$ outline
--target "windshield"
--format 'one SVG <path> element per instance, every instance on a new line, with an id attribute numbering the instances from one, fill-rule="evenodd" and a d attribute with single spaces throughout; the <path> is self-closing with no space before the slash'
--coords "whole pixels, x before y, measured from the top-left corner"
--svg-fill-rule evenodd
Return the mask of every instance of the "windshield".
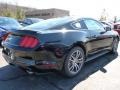
<path id="1" fill-rule="evenodd" d="M 8 18 L 0 17 L 0 25 L 3 26 L 12 25 L 13 27 L 13 25 L 17 27 L 17 26 L 20 27 L 19 23 L 14 19 L 10 18 Z"/>
<path id="2" fill-rule="evenodd" d="M 22 29 L 27 30 L 36 30 L 34 31 L 44 30 L 51 29 L 49 30 L 58 29 L 63 28 L 61 27 L 67 25 L 68 27 L 68 23 L 69 25 L 71 21 L 72 23 L 72 18 L 68 17 L 63 17 L 65 18 L 57 18 L 45 20 L 31 25 L 24 28 Z M 60 27 L 57 27 L 58 26 Z"/>

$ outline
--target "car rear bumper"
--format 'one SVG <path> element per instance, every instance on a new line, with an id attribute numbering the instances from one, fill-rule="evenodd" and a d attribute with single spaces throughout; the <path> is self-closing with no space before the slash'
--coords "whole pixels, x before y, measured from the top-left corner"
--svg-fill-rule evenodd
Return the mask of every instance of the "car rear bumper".
<path id="1" fill-rule="evenodd" d="M 47 57 L 49 58 L 44 58 L 45 56 L 45 54 L 41 56 L 40 53 L 38 54 L 37 53 L 33 54 L 35 53 L 29 54 L 28 53 L 28 52 L 14 51 L 12 52 L 14 52 L 13 56 L 8 53 L 8 50 L 7 52 L 3 49 L 2 53 L 4 58 L 5 58 L 6 61 L 10 64 L 16 65 L 27 69 L 29 67 L 33 67 L 37 69 L 48 69 L 46 70 L 51 69 L 53 69 L 60 70 L 62 67 L 61 61 L 58 60 L 58 63 L 57 60 L 51 60 L 51 58 Z M 36 57 L 40 57 L 38 59 L 34 59 L 32 58 L 33 59 L 30 58 L 29 60 L 28 56 L 30 55 L 35 55 L 35 54 L 38 56 Z M 25 55 L 27 55 L 27 57 L 24 56 Z M 23 57 L 22 56 L 23 54 Z"/>

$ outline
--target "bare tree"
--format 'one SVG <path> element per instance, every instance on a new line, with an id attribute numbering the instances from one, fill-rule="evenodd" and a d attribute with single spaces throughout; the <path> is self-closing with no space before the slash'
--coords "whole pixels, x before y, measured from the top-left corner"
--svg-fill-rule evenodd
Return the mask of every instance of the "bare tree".
<path id="1" fill-rule="evenodd" d="M 25 13 L 24 10 L 20 9 L 22 8 L 20 7 L 16 4 L 16 6 L 13 5 L 13 6 L 6 3 L 4 4 L 0 3 L 0 16 L 4 16 L 11 17 L 18 19 L 23 19 L 25 17 Z M 15 9 L 15 7 L 16 7 L 16 8 Z"/>

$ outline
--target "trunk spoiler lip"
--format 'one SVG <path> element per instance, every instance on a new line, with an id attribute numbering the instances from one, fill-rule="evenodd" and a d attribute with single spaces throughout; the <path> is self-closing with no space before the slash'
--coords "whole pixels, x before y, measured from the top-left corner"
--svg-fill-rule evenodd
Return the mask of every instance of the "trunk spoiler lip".
<path id="1" fill-rule="evenodd" d="M 37 31 L 29 30 L 15 30 L 17 31 L 12 31 L 13 33 L 16 32 L 34 32 L 35 33 Z"/>
<path id="2" fill-rule="evenodd" d="M 11 32 L 11 36 L 12 35 L 25 36 L 25 35 L 32 36 L 39 40 L 38 35 L 38 33 L 34 31 L 28 30 L 19 30 Z"/>
<path id="3" fill-rule="evenodd" d="M 27 35 L 36 36 L 37 34 L 37 32 L 36 31 L 26 30 L 15 30 L 17 31 L 12 31 L 11 34 L 22 35 Z"/>

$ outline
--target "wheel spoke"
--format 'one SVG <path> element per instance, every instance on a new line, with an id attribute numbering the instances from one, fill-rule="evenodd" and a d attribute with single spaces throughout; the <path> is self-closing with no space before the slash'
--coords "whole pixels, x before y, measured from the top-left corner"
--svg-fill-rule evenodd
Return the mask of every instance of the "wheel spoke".
<path id="1" fill-rule="evenodd" d="M 80 54 L 80 51 L 78 49 L 76 52 L 76 58 L 79 58 Z"/>
<path id="2" fill-rule="evenodd" d="M 69 69 L 73 64 L 73 62 L 69 62 L 68 65 Z"/>
<path id="3" fill-rule="evenodd" d="M 83 58 L 81 58 L 77 60 L 77 63 L 82 63 L 83 62 Z"/>
<path id="4" fill-rule="evenodd" d="M 75 63 L 75 68 L 77 73 L 78 72 L 80 67 L 79 66 L 79 65 Z"/>
<path id="5" fill-rule="evenodd" d="M 71 56 L 71 57 L 74 61 L 76 58 L 72 55 Z"/>
<path id="6" fill-rule="evenodd" d="M 72 58 L 68 59 L 72 62 L 74 62 L 74 59 L 70 59 Z"/>
<path id="7" fill-rule="evenodd" d="M 68 69 L 71 71 L 75 70 L 74 69 L 74 65 L 73 65 Z"/>

